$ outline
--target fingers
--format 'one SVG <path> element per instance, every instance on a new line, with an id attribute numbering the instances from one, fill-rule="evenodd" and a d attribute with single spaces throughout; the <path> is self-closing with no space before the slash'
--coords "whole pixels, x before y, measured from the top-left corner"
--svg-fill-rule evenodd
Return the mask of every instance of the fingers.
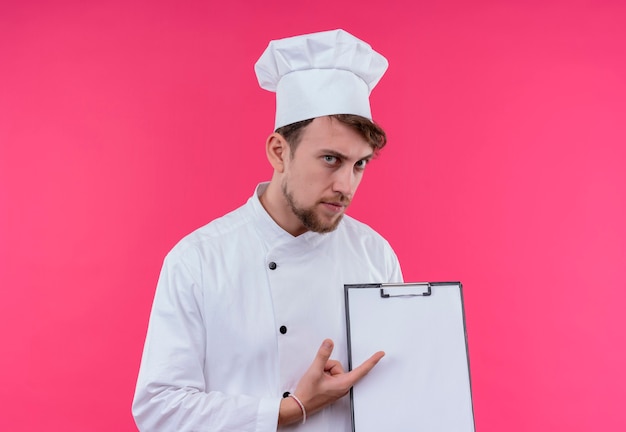
<path id="1" fill-rule="evenodd" d="M 324 371 L 330 375 L 337 375 L 345 372 L 342 365 L 339 361 L 335 360 L 329 360 L 326 364 Z"/>
<path id="2" fill-rule="evenodd" d="M 353 384 L 357 382 L 370 372 L 373 367 L 380 361 L 385 354 L 382 350 L 374 354 L 366 360 L 359 366 L 355 368 L 351 371 L 346 374 L 351 376 L 350 377 Z"/>
<path id="3" fill-rule="evenodd" d="M 328 362 L 333 350 L 334 346 L 333 341 L 329 339 L 325 339 L 319 349 L 313 362 L 312 367 L 313 367 L 319 370 L 325 370 Z"/>
<path id="4" fill-rule="evenodd" d="M 311 365 L 301 378 L 296 387 L 295 392 L 306 407 L 307 413 L 314 413 L 339 399 L 347 394 L 352 386 L 366 375 L 380 360 L 386 354 L 381 351 L 376 353 L 352 371 L 346 373 L 340 361 L 330 359 L 334 347 L 333 340 L 325 339 L 319 348 Z"/>

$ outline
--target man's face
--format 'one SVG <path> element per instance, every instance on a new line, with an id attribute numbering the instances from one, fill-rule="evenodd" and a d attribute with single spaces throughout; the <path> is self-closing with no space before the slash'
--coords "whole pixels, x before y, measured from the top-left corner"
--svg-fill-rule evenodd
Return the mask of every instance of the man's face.
<path id="1" fill-rule="evenodd" d="M 372 147 L 357 132 L 340 122 L 329 117 L 321 117 L 313 120 L 303 131 L 300 142 L 294 154 L 290 153 L 286 158 L 284 175 L 281 186 L 284 197 L 291 210 L 302 226 L 301 233 L 308 230 L 321 233 L 330 232 L 336 228 L 352 199 L 361 180 L 366 165 L 373 155 Z"/>

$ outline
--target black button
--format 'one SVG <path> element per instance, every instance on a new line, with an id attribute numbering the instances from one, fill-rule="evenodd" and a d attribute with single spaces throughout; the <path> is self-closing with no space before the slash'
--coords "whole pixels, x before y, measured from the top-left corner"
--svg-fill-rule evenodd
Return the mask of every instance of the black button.
<path id="1" fill-rule="evenodd" d="M 269 265 L 269 269 L 271 270 L 275 270 L 277 268 L 277 264 L 274 262 L 270 262 Z"/>
<path id="2" fill-rule="evenodd" d="M 285 326 L 281 326 L 279 329 L 279 330 L 281 334 L 285 334 L 287 331 L 287 327 Z"/>
<path id="3" fill-rule="evenodd" d="M 288 392 L 284 392 L 283 394 L 283 398 L 285 398 L 289 397 L 290 393 L 291 392 L 286 391 Z"/>

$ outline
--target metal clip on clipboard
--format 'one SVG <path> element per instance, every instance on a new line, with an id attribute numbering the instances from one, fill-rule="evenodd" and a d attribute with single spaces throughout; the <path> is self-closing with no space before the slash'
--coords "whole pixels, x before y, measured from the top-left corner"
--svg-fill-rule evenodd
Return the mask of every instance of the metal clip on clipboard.
<path id="1" fill-rule="evenodd" d="M 430 283 L 411 283 L 409 284 L 381 284 L 380 295 L 381 298 L 393 298 L 398 297 L 402 298 L 407 297 L 415 297 L 417 296 L 422 297 L 427 296 L 431 296 L 432 292 Z M 385 292 L 387 288 L 391 288 L 393 287 L 402 287 L 405 292 L 401 294 L 392 294 Z M 426 287 L 426 291 L 414 292 L 406 289 L 415 287 L 422 288 Z"/>

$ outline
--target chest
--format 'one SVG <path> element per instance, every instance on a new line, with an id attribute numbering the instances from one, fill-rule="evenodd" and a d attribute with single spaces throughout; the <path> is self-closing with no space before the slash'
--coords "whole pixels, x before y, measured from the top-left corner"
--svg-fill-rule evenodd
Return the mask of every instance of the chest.
<path id="1" fill-rule="evenodd" d="M 241 385 L 250 390 L 250 379 L 260 383 L 264 392 L 280 393 L 294 389 L 298 379 L 308 367 L 323 340 L 328 337 L 336 343 L 333 357 L 347 366 L 347 352 L 343 284 L 383 280 L 377 269 L 381 267 L 370 261 L 365 254 L 330 242 L 312 247 L 305 245 L 282 245 L 274 247 L 249 243 L 244 247 L 224 248 L 213 256 L 207 256 L 203 266 L 203 316 L 206 332 L 206 372 L 211 375 L 213 385 L 226 376 L 231 376 L 223 383 L 233 391 L 238 384 L 231 379 L 235 372 L 241 377 Z"/>

